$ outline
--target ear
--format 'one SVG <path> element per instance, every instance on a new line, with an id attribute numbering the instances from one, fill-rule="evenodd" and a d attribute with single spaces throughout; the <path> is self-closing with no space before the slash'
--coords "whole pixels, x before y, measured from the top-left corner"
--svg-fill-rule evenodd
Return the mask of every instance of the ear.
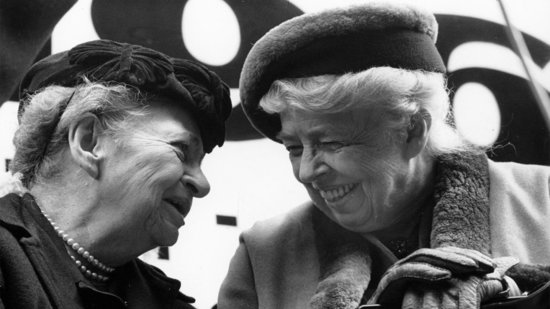
<path id="1" fill-rule="evenodd" d="M 406 149 L 406 157 L 410 159 L 418 155 L 426 146 L 428 140 L 428 136 L 431 125 L 431 118 L 430 114 L 424 111 L 420 111 L 412 116 L 411 117 L 410 124 L 407 128 Z"/>
<path id="2" fill-rule="evenodd" d="M 77 122 L 72 124 L 69 128 L 69 134 L 68 139 L 70 152 L 74 161 L 94 179 L 98 179 L 100 174 L 99 169 L 99 165 L 101 158 L 98 153 L 99 137 L 102 130 L 102 127 L 97 116 L 91 113 L 87 113 Z"/>

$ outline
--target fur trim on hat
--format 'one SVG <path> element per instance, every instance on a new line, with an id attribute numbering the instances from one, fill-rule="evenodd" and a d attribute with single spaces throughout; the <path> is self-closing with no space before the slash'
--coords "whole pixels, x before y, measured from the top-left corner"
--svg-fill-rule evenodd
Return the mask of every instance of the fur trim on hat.
<path id="1" fill-rule="evenodd" d="M 477 250 L 487 254 L 490 248 L 489 215 L 489 206 L 488 201 L 489 187 L 487 159 L 484 155 L 458 154 L 443 156 L 438 159 L 438 172 L 436 178 L 435 194 L 436 204 L 433 214 L 431 248 L 448 245 Z M 371 269 L 380 272 L 385 270 L 376 268 L 387 263 L 374 259 L 377 255 L 374 246 L 369 246 L 368 241 L 357 234 L 344 230 L 317 210 L 313 220 L 317 249 L 320 257 L 321 277 L 316 292 L 311 301 L 311 308 L 315 309 L 328 308 L 345 309 L 358 307 L 371 280 Z M 377 267 L 371 267 L 372 263 L 376 263 Z M 377 274 L 372 274 L 375 279 Z"/>
<path id="2" fill-rule="evenodd" d="M 433 14 L 420 10 L 413 6 L 401 5 L 396 5 L 389 3 L 378 3 L 374 2 L 342 8 L 338 8 L 317 13 L 303 15 L 287 20 L 265 34 L 254 46 L 251 53 L 251 57 L 247 60 L 247 64 L 253 68 L 260 68 L 265 60 L 275 58 L 279 55 L 296 49 L 320 38 L 327 36 L 343 36 L 347 34 L 372 30 L 397 29 L 409 29 L 428 34 L 436 42 L 438 26 Z M 255 74 L 255 70 L 244 69 L 245 73 Z"/>
<path id="3" fill-rule="evenodd" d="M 409 29 L 428 34 L 435 43 L 438 31 L 438 25 L 433 14 L 427 12 L 410 5 L 401 5 L 379 2 L 373 2 L 358 6 L 351 6 L 347 8 L 338 8 L 313 14 L 305 14 L 286 21 L 272 29 L 257 42 L 252 49 L 244 65 L 241 77 L 241 89 L 248 89 L 248 84 L 255 81 L 263 74 L 263 70 L 268 62 L 320 38 L 328 36 L 343 36 L 347 34 L 371 30 L 394 29 Z M 246 93 L 241 95 L 247 97 Z"/>

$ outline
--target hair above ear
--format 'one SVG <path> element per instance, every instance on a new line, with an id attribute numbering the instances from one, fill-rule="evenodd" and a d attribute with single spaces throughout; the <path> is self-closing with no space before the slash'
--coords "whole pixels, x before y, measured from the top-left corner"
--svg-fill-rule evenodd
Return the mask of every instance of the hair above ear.
<path id="1" fill-rule="evenodd" d="M 69 150 L 74 161 L 90 176 L 95 179 L 99 178 L 99 165 L 101 158 L 97 152 L 97 148 L 99 141 L 99 137 L 103 132 L 101 123 L 95 114 L 88 112 L 83 115 L 79 120 L 70 125 L 68 137 Z"/>

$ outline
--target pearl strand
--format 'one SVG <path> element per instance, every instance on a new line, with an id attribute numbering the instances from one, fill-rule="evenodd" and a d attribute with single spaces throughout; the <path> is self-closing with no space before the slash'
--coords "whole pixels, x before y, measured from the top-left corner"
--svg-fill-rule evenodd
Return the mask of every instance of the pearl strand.
<path id="1" fill-rule="evenodd" d="M 41 209 L 41 212 L 43 215 L 49 222 L 56 232 L 59 237 L 74 251 L 83 257 L 88 263 L 97 268 L 101 271 L 107 273 L 112 273 L 115 269 L 104 264 L 98 260 L 93 256 L 84 248 L 71 238 L 62 229 L 58 227 L 56 223 Z M 84 263 L 69 253 L 69 255 L 75 263 L 80 271 L 88 278 L 102 282 L 108 281 L 110 277 L 103 275 L 97 273 L 92 271 L 84 265 Z"/>
<path id="2" fill-rule="evenodd" d="M 71 258 L 75 263 L 81 272 L 87 277 L 91 279 L 99 281 L 104 282 L 110 279 L 108 276 L 101 275 L 88 269 L 82 262 L 73 256 L 74 255 L 69 254 Z"/>

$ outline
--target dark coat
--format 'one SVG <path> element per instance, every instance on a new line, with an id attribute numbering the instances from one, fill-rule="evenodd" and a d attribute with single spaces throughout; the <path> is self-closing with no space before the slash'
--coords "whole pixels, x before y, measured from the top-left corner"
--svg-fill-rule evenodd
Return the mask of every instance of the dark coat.
<path id="1" fill-rule="evenodd" d="M 41 213 L 32 196 L 28 194 L 21 197 L 15 194 L 8 194 L 0 199 L 0 308 L 16 308 L 20 309 L 45 308 L 195 308 L 189 304 L 195 301 L 179 292 L 180 282 L 167 277 L 158 269 L 138 259 L 132 261 L 120 267 L 114 272 L 107 290 L 118 292 L 116 294 L 99 290 L 87 281 L 66 252 L 64 243 Z"/>

